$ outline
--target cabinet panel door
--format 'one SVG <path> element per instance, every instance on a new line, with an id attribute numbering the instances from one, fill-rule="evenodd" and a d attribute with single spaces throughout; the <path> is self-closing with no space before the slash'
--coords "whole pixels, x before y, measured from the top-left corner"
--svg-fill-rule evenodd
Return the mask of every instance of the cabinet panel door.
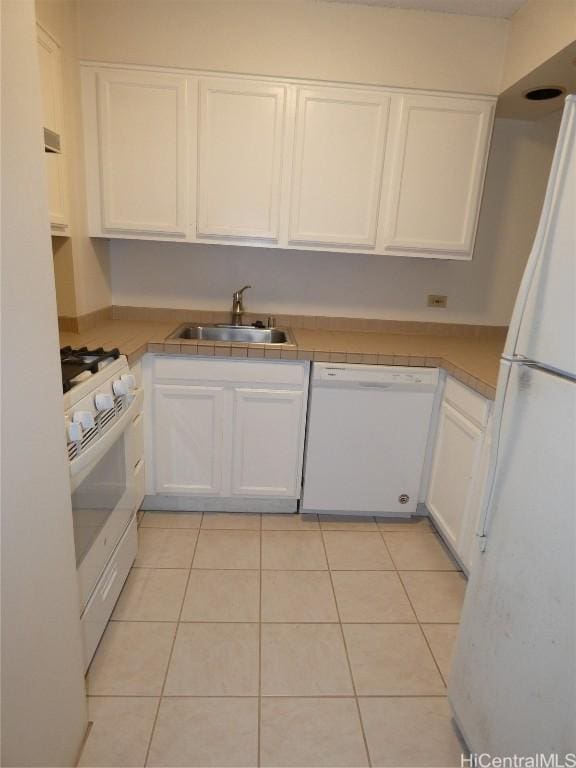
<path id="1" fill-rule="evenodd" d="M 67 206 L 67 189 L 65 171 L 64 158 L 62 155 L 53 153 L 45 153 L 45 160 L 47 171 L 49 212 L 50 221 L 51 225 L 55 231 L 61 230 L 62 232 L 66 231 L 68 223 Z"/>
<path id="2" fill-rule="evenodd" d="M 286 87 L 239 80 L 206 79 L 200 82 L 200 106 L 198 148 L 198 235 L 278 239 L 282 163 L 285 125 Z"/>
<path id="3" fill-rule="evenodd" d="M 427 496 L 427 506 L 453 548 L 458 552 L 460 535 L 470 500 L 470 494 L 477 469 L 483 440 L 483 431 L 444 401 L 441 407 L 430 484 Z"/>
<path id="4" fill-rule="evenodd" d="M 470 574 L 475 554 L 480 551 L 479 539 L 477 537 L 484 495 L 486 487 L 490 454 L 490 422 L 486 430 L 474 476 L 469 502 L 466 508 L 458 543 L 457 550 L 463 564 Z"/>
<path id="5" fill-rule="evenodd" d="M 103 231 L 149 232 L 183 237 L 187 232 L 188 213 L 186 112 L 187 84 L 185 78 L 171 75 L 115 70 L 98 73 L 98 93 L 100 146 L 102 225 Z"/>
<path id="6" fill-rule="evenodd" d="M 204 387 L 169 385 L 154 385 L 154 461 L 156 481 L 155 493 L 194 494 L 206 495 L 217 494 L 221 491 L 222 483 L 224 410 L 225 390 L 221 387 Z"/>
<path id="7" fill-rule="evenodd" d="M 252 496 L 299 497 L 303 451 L 304 413 L 305 405 L 303 392 L 262 389 L 252 389 L 236 388 L 234 394 L 234 413 L 232 491 L 233 495 Z"/>
<path id="8" fill-rule="evenodd" d="M 62 130 L 61 53 L 60 47 L 56 42 L 43 28 L 37 25 L 38 54 L 43 112 L 43 126 L 59 134 Z"/>
<path id="9" fill-rule="evenodd" d="M 488 101 L 422 95 L 424 96 L 402 96 L 398 130 L 392 153 L 392 178 L 385 238 L 385 250 L 401 252 L 439 252 L 463 258 L 471 256 L 478 217 L 492 123 L 493 105 Z"/>
<path id="10" fill-rule="evenodd" d="M 389 98 L 386 94 L 331 88 L 302 88 L 298 91 L 295 156 L 293 173 L 289 240 L 294 243 L 331 244 L 343 246 L 371 248 L 375 247 L 385 141 L 388 120 Z"/>

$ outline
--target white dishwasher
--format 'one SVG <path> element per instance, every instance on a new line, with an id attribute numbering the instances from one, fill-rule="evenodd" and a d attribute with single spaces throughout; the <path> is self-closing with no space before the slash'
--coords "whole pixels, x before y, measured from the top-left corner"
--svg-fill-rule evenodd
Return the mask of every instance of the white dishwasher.
<path id="1" fill-rule="evenodd" d="M 416 511 L 434 400 L 438 382 L 438 369 L 430 368 L 313 363 L 312 371 L 303 496 L 301 512 L 367 513 L 388 516 L 408 516 Z"/>

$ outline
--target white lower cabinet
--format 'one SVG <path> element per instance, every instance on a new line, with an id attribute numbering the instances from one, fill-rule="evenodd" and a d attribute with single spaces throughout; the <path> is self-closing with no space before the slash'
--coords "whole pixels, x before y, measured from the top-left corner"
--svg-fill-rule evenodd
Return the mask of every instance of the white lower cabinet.
<path id="1" fill-rule="evenodd" d="M 232 461 L 232 494 L 246 496 L 267 496 L 298 497 L 301 472 L 304 392 L 269 389 L 235 388 L 234 394 L 233 446 Z"/>
<path id="2" fill-rule="evenodd" d="M 190 502 L 174 503 L 173 508 L 194 508 L 194 497 L 199 508 L 243 509 L 242 505 L 247 499 L 296 500 L 300 495 L 308 385 L 308 363 L 299 362 L 198 359 L 181 357 L 152 357 L 146 362 L 149 420 L 152 427 L 148 447 L 147 463 L 151 466 L 146 492 L 160 503 L 164 498 L 164 508 L 171 508 L 169 497 L 186 497 Z"/>
<path id="3" fill-rule="evenodd" d="M 157 493 L 170 493 L 210 495 L 220 493 L 222 485 L 224 410 L 224 388 L 186 385 L 169 385 L 159 384 L 154 386 L 154 457 L 156 488 Z"/>
<path id="4" fill-rule="evenodd" d="M 486 483 L 487 479 L 490 453 L 491 438 L 490 437 L 491 421 L 489 421 L 485 433 L 480 457 L 474 475 L 469 504 L 467 505 L 466 512 L 462 526 L 458 550 L 460 559 L 468 572 L 471 570 L 475 554 L 480 551 L 477 535 L 484 495 L 487 491 Z"/>
<path id="5" fill-rule="evenodd" d="M 490 406 L 488 400 L 448 377 L 439 416 L 429 484 L 426 499 L 427 507 L 443 535 L 464 566 L 469 569 L 474 546 L 476 523 L 480 507 L 486 461 L 486 435 Z"/>

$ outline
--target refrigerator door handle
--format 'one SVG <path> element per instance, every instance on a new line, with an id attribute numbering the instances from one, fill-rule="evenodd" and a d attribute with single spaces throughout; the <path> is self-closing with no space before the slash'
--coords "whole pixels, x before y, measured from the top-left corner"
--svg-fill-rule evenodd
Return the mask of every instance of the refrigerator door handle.
<path id="1" fill-rule="evenodd" d="M 497 394 L 494 407 L 492 425 L 492 440 L 490 448 L 490 455 L 480 516 L 476 534 L 479 540 L 480 551 L 484 552 L 487 544 L 487 539 L 493 501 L 502 433 L 502 421 L 506 398 L 508 391 L 512 364 L 506 360 L 502 360 L 501 363 Z"/>

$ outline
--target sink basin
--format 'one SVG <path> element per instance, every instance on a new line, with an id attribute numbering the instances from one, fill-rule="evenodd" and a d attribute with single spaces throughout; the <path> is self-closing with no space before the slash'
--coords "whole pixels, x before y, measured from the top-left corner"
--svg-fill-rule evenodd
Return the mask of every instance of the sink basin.
<path id="1" fill-rule="evenodd" d="M 272 344 L 293 344 L 288 331 L 272 328 L 256 328 L 252 326 L 201 325 L 183 324 L 168 339 L 176 339 L 203 340 L 209 341 Z"/>

